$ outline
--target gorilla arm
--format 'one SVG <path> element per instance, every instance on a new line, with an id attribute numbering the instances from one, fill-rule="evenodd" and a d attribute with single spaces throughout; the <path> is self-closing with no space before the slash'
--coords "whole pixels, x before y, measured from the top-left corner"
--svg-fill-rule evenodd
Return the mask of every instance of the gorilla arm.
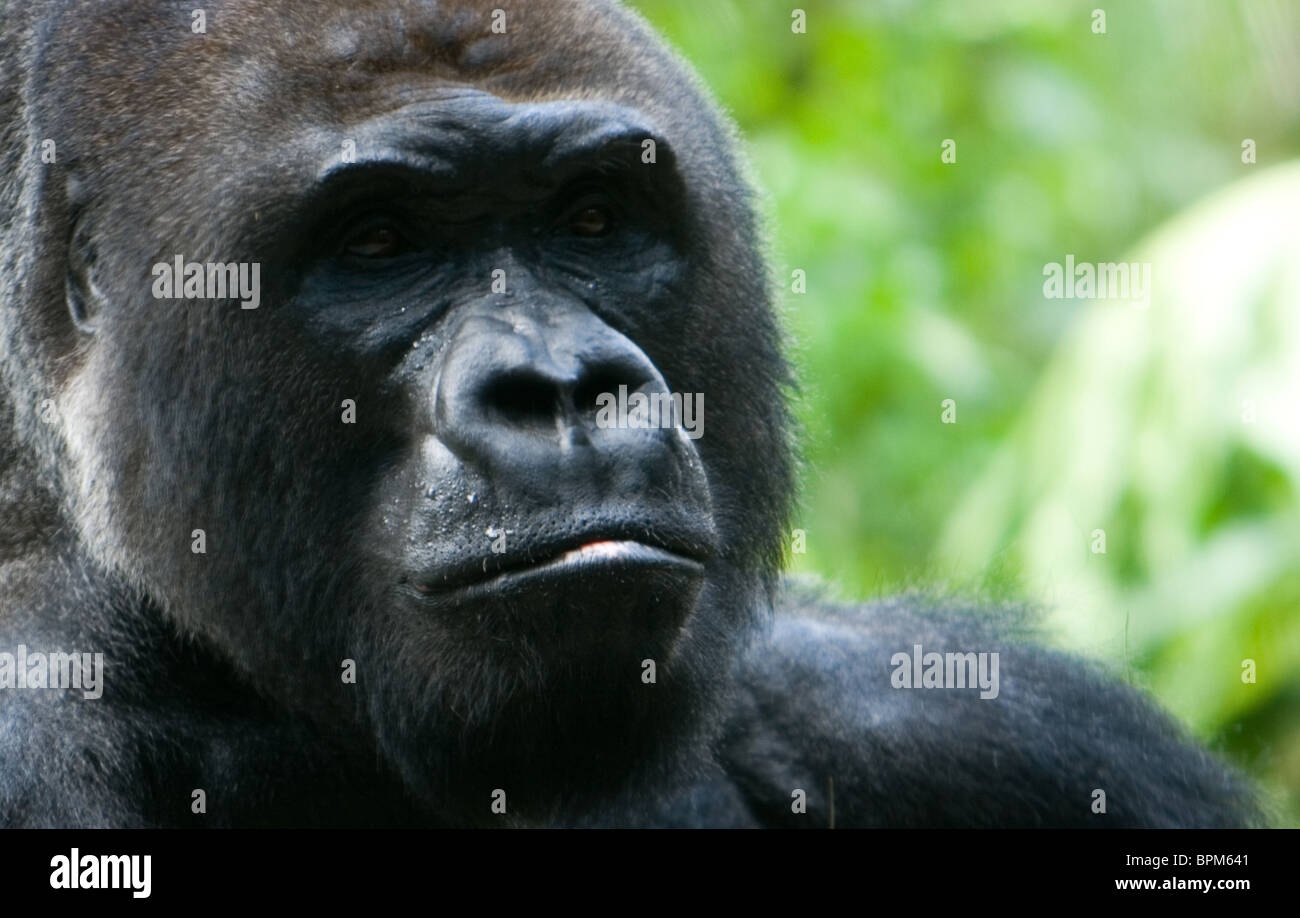
<path id="1" fill-rule="evenodd" d="M 819 828 L 834 825 L 866 827 L 1239 827 L 1260 821 L 1247 783 L 1184 735 L 1180 728 L 1136 690 L 1077 660 L 1021 642 L 1016 614 L 1000 610 L 931 607 L 916 597 L 901 597 L 865 606 L 835 606 L 795 593 L 773 623 L 769 636 L 744 656 L 718 757 L 759 824 Z M 996 698 L 982 698 L 979 688 L 893 688 L 894 654 L 911 655 L 914 644 L 936 652 L 997 651 L 1001 686 Z M 791 812 L 795 789 L 807 791 L 807 814 Z"/>

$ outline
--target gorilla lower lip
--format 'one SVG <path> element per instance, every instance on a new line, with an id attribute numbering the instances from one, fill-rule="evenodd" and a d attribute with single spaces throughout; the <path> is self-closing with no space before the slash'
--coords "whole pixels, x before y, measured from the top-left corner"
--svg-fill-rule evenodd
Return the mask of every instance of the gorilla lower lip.
<path id="1" fill-rule="evenodd" d="M 702 573 L 705 565 L 700 561 L 666 549 L 633 540 L 611 539 L 589 542 L 534 564 L 527 564 L 496 572 L 476 581 L 446 583 L 414 582 L 415 589 L 423 595 L 444 594 L 458 592 L 473 592 L 481 588 L 505 585 L 521 586 L 532 580 L 540 581 L 619 569 L 666 567 L 689 568 Z"/>

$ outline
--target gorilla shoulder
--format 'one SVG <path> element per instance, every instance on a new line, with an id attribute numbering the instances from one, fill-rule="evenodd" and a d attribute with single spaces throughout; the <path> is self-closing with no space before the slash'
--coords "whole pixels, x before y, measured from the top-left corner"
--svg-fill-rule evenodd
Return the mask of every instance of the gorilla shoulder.
<path id="1" fill-rule="evenodd" d="M 805 583 L 791 589 L 788 607 L 776 616 L 769 633 L 743 656 L 719 757 L 752 812 L 766 825 L 817 827 L 832 824 L 866 827 L 1240 827 L 1261 821 L 1251 785 L 1202 749 L 1141 693 L 1090 664 L 1033 645 L 1027 612 L 1013 607 L 946 605 L 918 593 L 858 607 L 822 602 Z M 796 789 L 804 791 L 807 813 L 795 812 Z"/>

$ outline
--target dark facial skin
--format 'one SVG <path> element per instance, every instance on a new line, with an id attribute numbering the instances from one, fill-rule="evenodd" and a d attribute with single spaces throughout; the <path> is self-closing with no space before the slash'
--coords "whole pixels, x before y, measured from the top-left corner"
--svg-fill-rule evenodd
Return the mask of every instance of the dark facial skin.
<path id="1" fill-rule="evenodd" d="M 361 133 L 372 156 L 327 170 L 298 258 L 302 281 L 284 313 L 310 331 L 314 345 L 356 379 L 371 379 L 366 399 L 380 417 L 366 429 L 375 440 L 391 445 L 370 456 L 374 510 L 365 523 L 368 566 L 391 569 L 391 601 L 448 624 L 461 653 L 489 660 L 503 651 L 496 637 L 503 629 L 518 637 L 504 650 L 510 671 L 536 656 L 565 665 L 619 651 L 668 650 L 695 599 L 716 544 L 708 484 L 699 452 L 681 429 L 604 429 L 597 425 L 597 395 L 619 390 L 667 392 L 669 386 L 648 356 L 618 329 L 646 327 L 678 312 L 686 266 L 680 240 L 662 208 L 682 200 L 681 180 L 672 167 L 638 170 L 641 139 L 668 147 L 628 111 L 590 103 L 505 104 L 492 97 L 456 93 L 449 101 L 393 112 Z M 652 613 L 640 600 L 650 584 L 677 600 Z M 594 590 L 592 604 L 573 603 L 573 590 Z M 486 283 L 498 269 L 499 290 Z"/>
<path id="2" fill-rule="evenodd" d="M 300 284 L 282 311 L 292 330 L 305 329 L 319 365 L 357 383 L 355 399 L 375 416 L 358 428 L 349 459 L 334 474 L 358 476 L 365 503 L 344 524 L 359 536 L 345 551 L 359 558 L 367 587 L 348 604 L 365 609 L 383 658 L 406 661 L 415 679 L 459 671 L 455 684 L 439 684 L 430 703 L 452 715 L 484 709 L 483 729 L 510 727 L 512 751 L 522 736 L 537 735 L 528 755 L 546 760 L 553 742 L 534 727 L 580 703 L 610 720 L 640 721 L 652 713 L 651 694 L 639 678 L 643 659 L 672 670 L 717 544 L 708 479 L 696 445 L 679 429 L 601 429 L 595 421 L 599 393 L 670 391 L 662 372 L 628 334 L 648 332 L 690 314 L 684 239 L 671 218 L 686 195 L 669 146 L 637 112 L 604 103 L 507 103 L 487 94 L 456 91 L 370 119 L 360 130 L 357 162 L 325 166 L 304 218 L 303 247 L 288 258 Z M 382 721 L 387 705 L 401 709 L 412 686 L 405 681 L 371 713 Z M 580 719 L 565 726 L 583 739 L 575 754 L 589 755 L 588 725 Z M 662 151 L 648 168 L 638 158 L 645 139 Z M 494 779 L 517 787 L 524 778 L 504 768 Z M 455 726 L 477 740 L 473 717 Z M 480 748 L 475 761 L 492 761 L 499 753 Z M 409 765 L 412 784 L 421 781 L 419 761 Z"/>

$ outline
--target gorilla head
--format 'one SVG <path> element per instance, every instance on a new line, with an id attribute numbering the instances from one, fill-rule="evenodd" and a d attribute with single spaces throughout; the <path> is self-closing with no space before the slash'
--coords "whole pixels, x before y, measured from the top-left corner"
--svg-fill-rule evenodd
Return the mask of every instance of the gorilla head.
<path id="1" fill-rule="evenodd" d="M 39 3 L 3 13 L 6 155 L 3 191 L 4 407 L 17 433 L 6 447 L 7 488 L 22 487 L 26 534 L 60 532 L 61 563 L 114 583 L 279 706 L 378 756 L 426 803 L 481 812 L 488 789 L 507 786 L 520 807 L 535 813 L 625 782 L 636 768 L 681 767 L 681 731 L 708 730 L 740 634 L 767 604 L 792 483 L 783 361 L 754 216 L 728 128 L 681 63 L 632 14 L 610 2 L 387 0 L 341 4 L 239 0 L 207 3 L 201 32 L 188 4 L 127 2 Z M 676 392 L 707 408 L 707 433 L 598 423 L 603 397 Z M 244 265 L 261 289 L 243 302 L 210 265 Z M 199 264 L 160 284 L 175 262 Z"/>

